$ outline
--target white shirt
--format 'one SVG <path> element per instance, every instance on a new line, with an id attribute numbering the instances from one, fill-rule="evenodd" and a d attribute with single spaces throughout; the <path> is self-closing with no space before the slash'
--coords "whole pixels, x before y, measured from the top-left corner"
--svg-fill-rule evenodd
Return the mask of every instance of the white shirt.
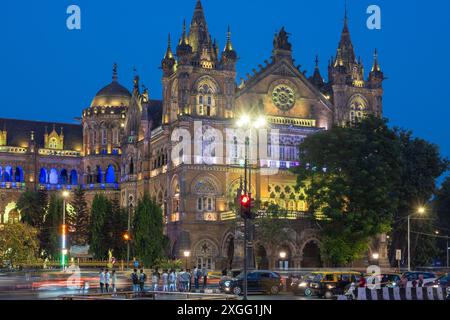
<path id="1" fill-rule="evenodd" d="M 100 274 L 100 283 L 105 283 L 105 273 L 102 271 Z"/>

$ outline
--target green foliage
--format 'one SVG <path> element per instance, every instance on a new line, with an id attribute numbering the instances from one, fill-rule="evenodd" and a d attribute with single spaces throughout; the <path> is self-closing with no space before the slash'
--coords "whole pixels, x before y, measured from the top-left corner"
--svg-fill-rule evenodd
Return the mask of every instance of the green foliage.
<path id="1" fill-rule="evenodd" d="M 436 192 L 436 196 L 433 202 L 433 207 L 435 212 L 437 216 L 436 227 L 442 231 L 441 233 L 444 235 L 450 236 L 450 177 L 447 177 L 443 182 L 440 188 Z M 436 247 L 437 245 L 437 254 L 442 261 L 446 262 L 447 257 L 447 253 L 445 249 L 447 246 L 447 240 L 442 238 L 437 240 Z"/>
<path id="2" fill-rule="evenodd" d="M 173 269 L 176 270 L 180 270 L 183 266 L 184 265 L 183 261 L 178 259 L 178 260 L 161 259 L 157 259 L 152 267 L 153 268 L 163 270 L 169 270 Z"/>
<path id="3" fill-rule="evenodd" d="M 89 240 L 89 214 L 85 197 L 85 191 L 80 187 L 75 190 L 73 194 L 73 198 L 71 204 L 74 209 L 74 215 L 72 219 L 70 219 L 69 224 L 74 230 L 70 238 L 72 245 L 86 245 Z"/>
<path id="4" fill-rule="evenodd" d="M 24 263 L 31 263 L 38 260 L 39 250 L 38 230 L 25 223 L 17 223 L 4 225 L 0 231 L 0 261 L 9 261 L 10 265 L 15 266 Z"/>
<path id="5" fill-rule="evenodd" d="M 134 233 L 133 242 L 136 256 L 147 266 L 151 266 L 155 264 L 155 262 L 163 256 L 166 243 L 163 233 L 163 226 L 162 213 L 161 209 L 155 201 L 154 201 L 146 194 L 139 202 L 135 212 L 133 226 L 134 224 Z"/>
<path id="6" fill-rule="evenodd" d="M 47 213 L 45 216 L 42 231 L 41 244 L 41 248 L 45 256 L 51 259 L 57 259 L 60 254 L 60 240 L 62 220 L 63 212 L 63 200 L 56 194 L 52 194 L 49 203 Z"/>
<path id="7" fill-rule="evenodd" d="M 110 201 L 104 196 L 98 193 L 94 198 L 92 205 L 91 211 L 90 236 L 90 250 L 97 259 L 106 259 L 110 245 L 108 242 L 108 235 L 106 231 L 105 225 L 110 218 L 112 211 L 112 206 Z"/>
<path id="8" fill-rule="evenodd" d="M 324 235 L 322 239 L 321 252 L 321 256 L 323 259 L 325 264 L 333 267 L 337 267 L 346 265 L 350 262 L 362 258 L 367 249 L 368 243 L 367 241 L 360 240 L 357 242 L 353 242 L 352 246 L 348 245 L 351 239 L 346 239 L 345 237 L 337 235 L 330 236 Z"/>
<path id="9" fill-rule="evenodd" d="M 299 186 L 304 188 L 310 211 L 314 213 L 320 211 L 327 219 L 322 222 L 323 234 L 330 238 L 322 244 L 323 258 L 329 261 L 332 265 L 347 264 L 360 254 L 355 248 L 355 244 L 368 243 L 370 238 L 380 233 L 388 231 L 392 220 L 392 215 L 397 205 L 397 200 L 393 194 L 400 181 L 400 161 L 401 157 L 400 148 L 394 132 L 387 127 L 387 121 L 371 117 L 353 127 L 335 127 L 328 131 L 310 136 L 302 143 L 301 156 L 301 163 L 310 164 L 309 166 L 297 168 Z M 336 250 L 333 245 L 339 245 L 340 249 Z M 355 255 L 347 254 L 351 251 L 355 251 Z"/>
<path id="10" fill-rule="evenodd" d="M 286 220 L 287 212 L 286 210 L 280 208 L 278 205 L 269 203 L 267 206 L 265 215 L 256 220 L 257 225 L 256 228 L 256 237 L 254 237 L 268 248 L 266 249 L 272 249 L 277 247 L 281 243 L 288 240 L 288 235 L 284 230 L 289 227 L 288 221 Z"/>
<path id="11" fill-rule="evenodd" d="M 112 211 L 110 217 L 106 219 L 104 228 L 106 236 L 106 241 L 110 248 L 113 252 L 114 257 L 121 259 L 126 259 L 126 245 L 123 240 L 123 235 L 127 229 L 128 225 L 128 213 L 126 209 L 120 208 L 120 205 L 118 199 L 114 198 L 111 202 Z"/>

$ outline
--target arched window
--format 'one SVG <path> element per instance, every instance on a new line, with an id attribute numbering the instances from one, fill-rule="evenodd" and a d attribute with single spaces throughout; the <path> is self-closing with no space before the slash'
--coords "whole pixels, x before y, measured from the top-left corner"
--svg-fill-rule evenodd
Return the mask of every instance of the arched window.
<path id="1" fill-rule="evenodd" d="M 197 102 L 197 112 L 199 115 L 211 117 L 209 116 L 215 116 L 216 114 L 215 107 L 214 90 L 211 85 L 203 82 L 204 83 L 201 83 L 198 89 Z"/>
<path id="2" fill-rule="evenodd" d="M 100 166 L 97 166 L 96 169 L 96 183 L 102 183 L 103 181 L 103 175 L 102 170 Z"/>
<path id="3" fill-rule="evenodd" d="M 22 182 L 20 183 L 24 182 L 24 176 L 22 168 L 19 166 L 20 167 L 16 167 L 15 176 L 15 182 Z"/>
<path id="4" fill-rule="evenodd" d="M 44 184 L 48 183 L 48 177 L 47 170 L 45 168 L 41 168 L 40 171 L 39 178 L 39 182 L 40 184 Z"/>
<path id="5" fill-rule="evenodd" d="M 357 95 L 350 99 L 350 121 L 351 123 L 355 123 L 359 122 L 364 119 L 367 113 L 367 103 L 363 97 L 359 95 Z"/>
<path id="6" fill-rule="evenodd" d="M 56 169 L 54 168 L 53 167 L 50 171 L 49 178 L 49 183 L 52 184 L 58 184 L 58 173 Z"/>
<path id="7" fill-rule="evenodd" d="M 12 167 L 10 166 L 6 166 L 5 168 L 5 172 L 3 174 L 3 181 L 6 182 L 12 182 Z"/>
<path id="8" fill-rule="evenodd" d="M 76 170 L 74 169 L 73 169 L 70 174 L 70 184 L 73 185 L 78 185 L 78 175 Z"/>
<path id="9" fill-rule="evenodd" d="M 62 169 L 60 175 L 60 183 L 64 185 L 66 185 L 68 182 L 68 174 L 66 169 Z"/>
<path id="10" fill-rule="evenodd" d="M 57 141 L 58 140 L 54 137 L 52 137 L 49 142 L 49 148 L 52 149 L 56 149 L 58 144 Z"/>
<path id="11" fill-rule="evenodd" d="M 114 165 L 109 165 L 106 171 L 106 183 L 115 183 L 116 181 L 115 174 L 115 170 L 113 166 Z"/>
<path id="12" fill-rule="evenodd" d="M 129 174 L 134 174 L 134 163 L 133 158 L 130 159 L 129 168 Z"/>
<path id="13" fill-rule="evenodd" d="M 107 143 L 107 132 L 105 128 L 102 128 L 101 131 L 101 137 L 102 145 L 106 145 Z"/>

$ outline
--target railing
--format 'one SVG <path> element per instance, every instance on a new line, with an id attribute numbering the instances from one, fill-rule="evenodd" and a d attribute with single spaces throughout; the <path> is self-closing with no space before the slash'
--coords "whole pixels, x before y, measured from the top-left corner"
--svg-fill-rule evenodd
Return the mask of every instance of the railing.
<path id="1" fill-rule="evenodd" d="M 79 157 L 81 156 L 81 152 L 68 150 L 62 150 L 46 149 L 42 148 L 38 150 L 38 154 L 40 155 L 51 156 L 73 157 Z"/>
<path id="2" fill-rule="evenodd" d="M 138 299 L 161 300 L 237 300 L 239 299 L 236 295 L 207 293 L 169 292 L 156 291 L 138 292 L 125 291 L 123 292 L 109 293 L 101 294 L 103 293 L 91 294 L 69 295 L 64 295 L 59 297 L 60 299 L 65 300 L 105 300 Z"/>
<path id="3" fill-rule="evenodd" d="M 26 184 L 22 182 L 1 182 L 0 184 L 0 188 L 3 189 L 17 189 L 22 190 L 26 188 Z"/>
<path id="4" fill-rule="evenodd" d="M 27 153 L 27 148 L 18 147 L 6 146 L 0 146 L 0 152 L 3 153 L 16 153 L 23 154 Z"/>
<path id="5" fill-rule="evenodd" d="M 119 189 L 119 184 L 117 183 L 97 183 L 93 184 L 72 185 L 58 184 L 39 184 L 39 188 L 42 190 L 46 189 L 47 190 L 70 190 L 77 189 L 80 185 L 82 189 L 87 190 L 94 190 Z"/>
<path id="6" fill-rule="evenodd" d="M 316 125 L 316 120 L 312 119 L 308 119 L 290 118 L 284 117 L 268 116 L 267 119 L 270 123 L 282 125 L 290 125 L 298 127 L 315 127 Z"/>

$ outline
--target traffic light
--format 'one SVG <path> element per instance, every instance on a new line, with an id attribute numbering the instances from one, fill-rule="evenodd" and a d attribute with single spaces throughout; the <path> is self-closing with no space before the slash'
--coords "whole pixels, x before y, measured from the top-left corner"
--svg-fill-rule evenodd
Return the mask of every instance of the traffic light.
<path id="1" fill-rule="evenodd" d="M 125 232 L 123 236 L 123 238 L 125 241 L 129 241 L 130 240 L 130 236 L 128 232 Z"/>
<path id="2" fill-rule="evenodd" d="M 252 199 L 248 196 L 250 195 L 243 194 L 245 195 L 241 195 L 240 201 L 241 209 L 241 214 L 242 218 L 247 219 L 251 219 L 252 217 L 251 209 L 252 207 Z"/>

